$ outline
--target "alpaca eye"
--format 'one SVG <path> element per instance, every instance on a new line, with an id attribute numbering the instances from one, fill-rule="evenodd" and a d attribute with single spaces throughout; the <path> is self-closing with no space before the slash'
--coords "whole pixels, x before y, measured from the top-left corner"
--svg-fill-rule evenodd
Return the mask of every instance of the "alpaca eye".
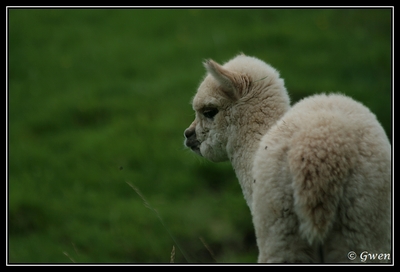
<path id="1" fill-rule="evenodd" d="M 208 109 L 204 111 L 203 114 L 206 118 L 212 119 L 218 112 L 218 109 Z"/>

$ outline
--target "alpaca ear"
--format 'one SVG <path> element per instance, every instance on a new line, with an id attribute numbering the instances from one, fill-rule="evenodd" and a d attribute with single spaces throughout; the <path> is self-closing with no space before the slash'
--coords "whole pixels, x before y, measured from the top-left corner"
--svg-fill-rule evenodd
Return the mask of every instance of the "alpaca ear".
<path id="1" fill-rule="evenodd" d="M 231 99 L 236 100 L 240 99 L 240 74 L 228 70 L 224 68 L 219 64 L 212 60 L 207 60 L 203 63 L 206 69 L 220 84 L 222 88 L 221 89 L 224 95 Z"/>

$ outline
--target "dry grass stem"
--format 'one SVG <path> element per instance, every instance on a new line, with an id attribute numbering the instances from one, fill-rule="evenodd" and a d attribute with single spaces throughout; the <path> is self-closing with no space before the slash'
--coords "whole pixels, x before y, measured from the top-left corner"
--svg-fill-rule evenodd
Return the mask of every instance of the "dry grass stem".
<path id="1" fill-rule="evenodd" d="M 173 246 L 172 248 L 170 260 L 170 263 L 174 263 L 175 257 L 175 247 Z"/>
<path id="2" fill-rule="evenodd" d="M 177 246 L 179 250 L 182 254 L 186 261 L 189 263 L 189 259 L 188 257 L 182 249 L 177 242 L 174 237 L 169 230 L 157 210 L 151 206 L 139 189 L 135 186 L 129 182 L 126 182 L 140 197 L 143 201 L 146 208 L 148 208 L 154 212 L 162 225 L 167 232 L 170 237 Z"/>
<path id="3" fill-rule="evenodd" d="M 71 257 L 69 255 L 65 250 L 63 253 L 63 254 L 68 257 L 71 261 L 72 263 L 76 263 L 74 259 Z"/>
<path id="4" fill-rule="evenodd" d="M 217 262 L 215 258 L 215 254 L 214 253 L 207 243 L 205 241 L 203 237 L 199 237 L 200 240 L 204 246 L 210 254 L 210 255 L 215 262 Z"/>

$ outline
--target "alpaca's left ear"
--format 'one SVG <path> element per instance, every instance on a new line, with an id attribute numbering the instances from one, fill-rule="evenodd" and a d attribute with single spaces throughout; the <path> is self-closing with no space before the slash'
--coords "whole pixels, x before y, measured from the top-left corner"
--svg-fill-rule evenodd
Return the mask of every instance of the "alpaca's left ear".
<path id="1" fill-rule="evenodd" d="M 243 86 L 243 83 L 249 81 L 244 80 L 243 76 L 238 73 L 228 70 L 223 67 L 219 64 L 212 60 L 208 60 L 203 63 L 207 71 L 219 82 L 221 86 L 221 90 L 225 96 L 233 100 L 238 100 L 242 95 L 245 90 L 243 89 L 249 86 Z"/>

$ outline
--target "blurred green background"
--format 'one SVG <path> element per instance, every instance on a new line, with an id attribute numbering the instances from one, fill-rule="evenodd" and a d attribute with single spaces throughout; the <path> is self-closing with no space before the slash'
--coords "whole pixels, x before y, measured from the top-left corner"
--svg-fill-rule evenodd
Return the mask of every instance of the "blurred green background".
<path id="1" fill-rule="evenodd" d="M 231 9 L 227 10 L 195 9 L 8 9 L 8 126 L 9 144 L 8 176 L 8 262 L 14 263 L 169 263 L 172 251 L 175 247 L 175 263 L 256 262 L 257 251 L 250 214 L 233 171 L 228 163 L 214 164 L 196 156 L 183 147 L 183 131 L 193 120 L 194 114 L 189 104 L 204 74 L 202 62 L 207 57 L 223 63 L 240 52 L 258 57 L 281 71 L 293 103 L 310 94 L 322 92 L 340 92 L 358 99 L 375 113 L 387 132 L 391 136 L 391 24 L 391 9 L 311 9 Z M 146 199 L 147 204 L 128 183 L 138 188 Z"/>

